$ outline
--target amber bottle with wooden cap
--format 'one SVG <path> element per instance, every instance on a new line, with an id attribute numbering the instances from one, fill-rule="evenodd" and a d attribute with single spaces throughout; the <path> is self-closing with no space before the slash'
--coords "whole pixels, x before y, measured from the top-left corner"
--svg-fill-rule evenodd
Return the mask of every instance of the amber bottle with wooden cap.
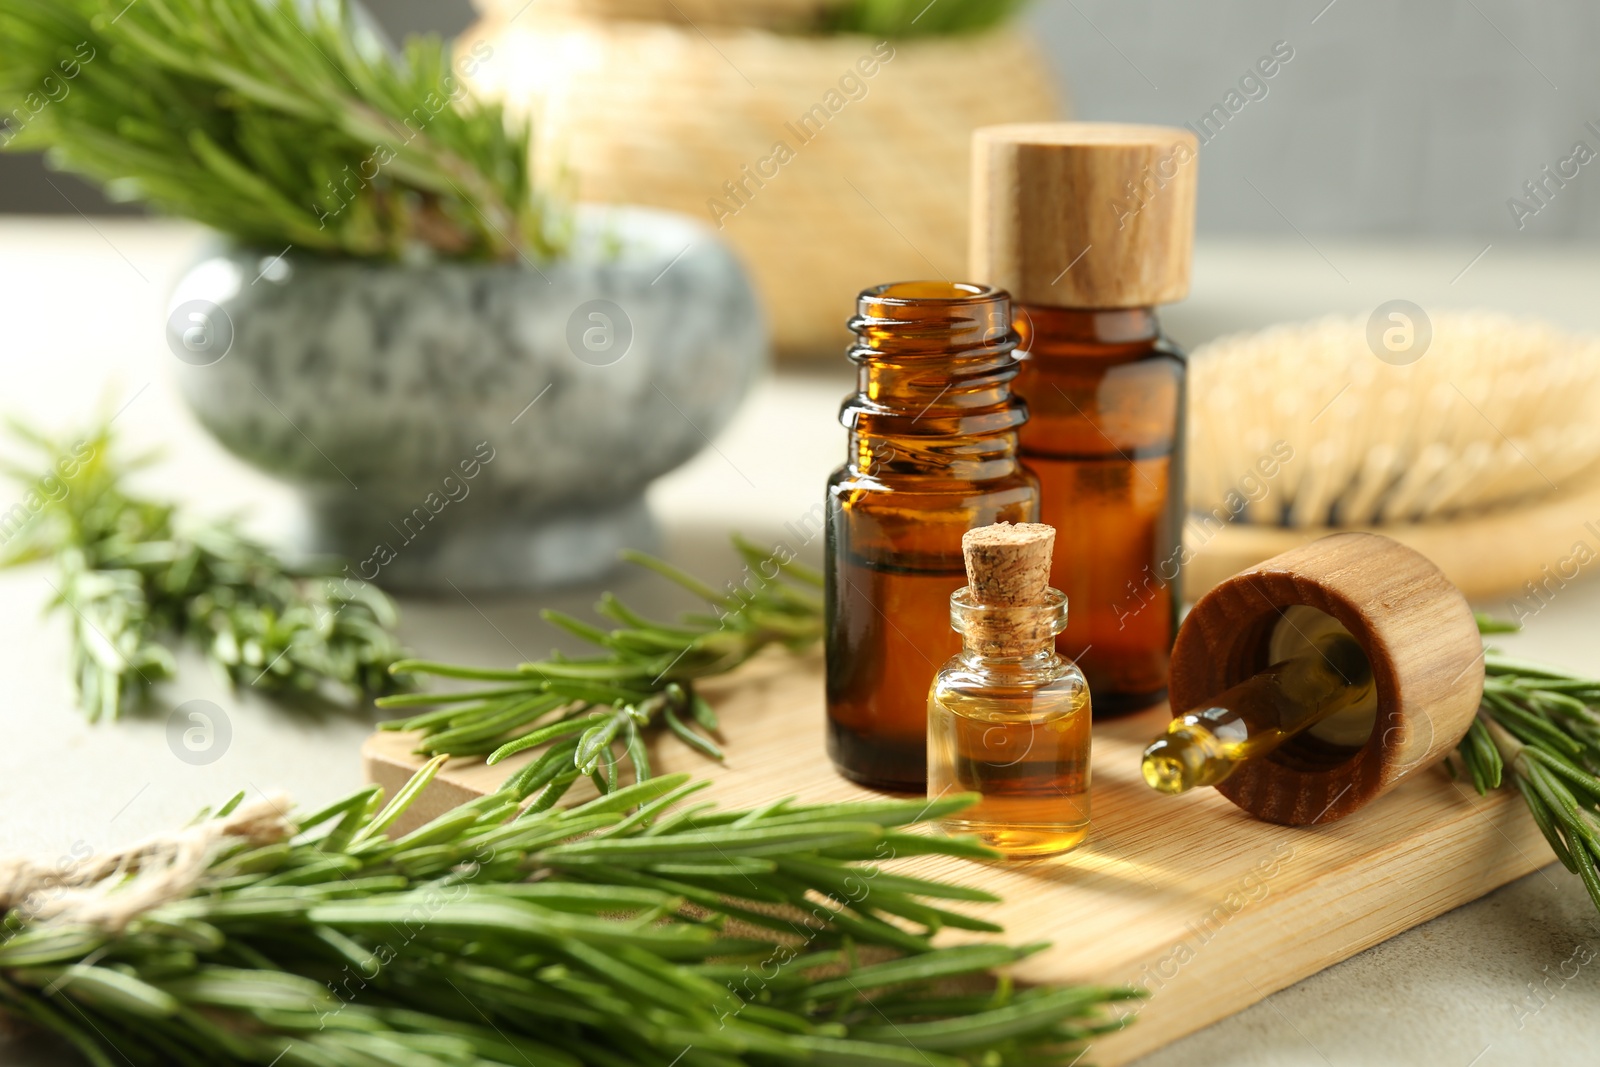
<path id="1" fill-rule="evenodd" d="M 1030 421 L 1021 434 L 1024 462 L 1041 480 L 1041 519 L 1058 529 L 1052 585 L 1065 591 L 1074 609 L 1058 648 L 1078 659 L 1095 694 L 1096 715 L 1117 715 L 1152 705 L 1163 697 L 1181 596 L 1185 364 L 1183 354 L 1162 334 L 1155 309 L 1188 293 L 1197 167 L 1195 135 L 1164 127 L 1066 123 L 986 127 L 974 133 L 971 271 L 974 278 L 1011 291 L 1024 364 L 1014 390 L 1029 403 Z"/>
<path id="2" fill-rule="evenodd" d="M 1027 413 L 1009 389 L 1017 370 L 1009 298 L 997 288 L 940 282 L 910 282 L 864 290 L 850 327 L 858 337 L 848 354 L 858 367 L 859 390 L 842 405 L 841 420 L 849 430 L 847 461 L 827 483 L 826 674 L 828 752 L 839 771 L 856 782 L 885 789 L 922 792 L 926 779 L 926 696 L 930 677 L 961 646 L 949 628 L 949 596 L 964 583 L 961 539 L 966 530 L 998 521 L 1029 522 L 1038 516 L 1037 482 L 1018 460 L 1016 433 Z"/>
<path id="3" fill-rule="evenodd" d="M 1415 551 L 1374 533 L 1344 533 L 1325 538 L 1274 557 L 1223 582 L 1197 601 L 1181 628 L 1173 654 L 1170 703 L 1178 715 L 1145 752 L 1143 771 L 1148 784 L 1170 794 L 1209 784 L 1249 813 L 1272 822 L 1295 825 L 1331 822 L 1355 811 L 1419 768 L 1431 765 L 1453 750 L 1472 724 L 1483 690 L 1482 642 L 1465 598 L 1431 562 Z"/>
<path id="4" fill-rule="evenodd" d="M 964 647 L 939 670 L 928 695 L 928 795 L 936 799 L 952 793 L 977 792 L 981 800 L 944 821 L 947 830 L 974 835 L 1010 857 L 1032 857 L 1064 852 L 1083 842 L 1089 830 L 1090 691 L 1078 666 L 1056 654 L 1055 639 L 1069 616 L 1066 596 L 1048 585 L 1055 531 L 1045 524 L 1001 524 L 969 531 L 963 539 L 968 584 L 950 597 L 950 620 Z"/>

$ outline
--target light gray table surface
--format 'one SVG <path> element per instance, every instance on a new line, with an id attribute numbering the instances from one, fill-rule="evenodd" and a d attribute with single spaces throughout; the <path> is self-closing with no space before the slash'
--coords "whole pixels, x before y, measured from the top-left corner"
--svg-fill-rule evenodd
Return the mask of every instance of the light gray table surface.
<path id="1" fill-rule="evenodd" d="M 173 826 L 238 789 L 285 792 L 313 806 L 361 784 L 357 750 L 372 721 L 365 717 L 294 718 L 253 697 L 228 693 L 191 657 L 152 715 L 92 727 L 75 711 L 68 691 L 65 619 L 40 613 L 51 594 L 47 567 L 0 573 L 0 854 L 53 858 L 75 848 L 107 849 Z M 1550 867 L 1354 957 L 1170 1046 L 1149 1061 L 1210 1065 L 1440 1064 L 1455 1066 L 1592 1061 L 1600 994 L 1600 924 L 1575 877 Z M 171 388 L 162 331 L 168 289 L 204 238 L 191 226 L 137 221 L 0 219 L 0 410 L 61 430 L 121 408 L 115 427 L 131 447 L 161 446 L 168 457 L 140 483 L 210 513 L 246 512 L 252 527 L 268 538 L 292 537 L 297 514 L 290 493 L 224 454 L 193 422 Z M 1600 331 L 1600 253 L 1568 248 L 1495 247 L 1475 261 L 1482 246 L 1353 244 L 1289 237 L 1281 241 L 1203 242 L 1197 250 L 1194 295 L 1165 317 L 1178 341 L 1192 345 L 1223 332 L 1334 311 L 1366 312 L 1384 300 L 1402 296 L 1430 309 L 1484 305 Z M 707 451 L 653 487 L 651 499 L 669 557 L 711 577 L 735 573 L 725 534 L 736 527 L 760 539 L 808 511 L 844 448 L 835 410 L 850 380 L 843 366 L 775 372 Z M 412 648 L 430 657 L 499 665 L 543 655 L 556 640 L 536 615 L 544 605 L 583 611 L 599 591 L 597 585 L 520 598 L 404 600 L 402 635 Z M 1600 583 L 1569 587 L 1506 645 L 1525 655 L 1593 672 L 1600 616 Z M 168 747 L 165 710 L 191 699 L 210 699 L 226 710 L 233 735 L 224 757 L 205 767 L 184 763 Z M 0 1040 L 0 1064 L 36 1065 L 74 1062 L 46 1044 Z M 622 572 L 605 585 L 651 609 L 668 610 L 656 583 Z"/>

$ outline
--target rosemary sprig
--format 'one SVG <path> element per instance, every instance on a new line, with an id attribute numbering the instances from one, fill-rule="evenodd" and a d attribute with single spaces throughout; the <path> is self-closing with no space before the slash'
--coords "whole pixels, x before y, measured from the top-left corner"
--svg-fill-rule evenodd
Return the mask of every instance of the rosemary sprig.
<path id="1" fill-rule="evenodd" d="M 971 797 L 808 807 L 780 801 L 746 813 L 679 804 L 703 784 L 667 775 L 572 809 L 517 814 L 519 795 L 505 791 L 470 802 L 401 837 L 388 829 L 439 766 L 436 759 L 386 807 L 373 787 L 284 826 L 267 800 L 245 810 L 236 796 L 201 832 L 225 825 L 202 870 L 175 892 L 118 915 L 118 901 L 136 892 L 170 850 L 150 847 L 101 866 L 106 879 L 84 886 L 55 866 L 20 872 L 58 892 L 29 911 L 10 899 L 0 942 L 0 1017 L 54 1031 L 96 1066 L 284 1064 L 290 1067 L 456 1067 L 684 1064 L 688 1067 L 826 1063 L 864 1067 L 1007 1067 L 1073 1063 L 1084 1040 L 1115 1027 L 1098 1010 L 1134 992 L 1102 987 L 1016 988 L 991 973 L 1044 947 L 979 944 L 936 949 L 929 940 L 941 926 L 993 931 L 991 924 L 928 902 L 993 900 L 977 889 L 881 871 L 868 860 L 913 854 L 984 855 L 972 842 L 907 832 L 906 825 L 961 809 Z"/>
<path id="2" fill-rule="evenodd" d="M 421 252 L 443 257 L 498 260 L 560 253 L 571 227 L 566 212 L 538 197 L 530 185 L 530 124 L 509 119 L 499 104 L 479 102 L 466 93 L 467 68 L 494 61 L 484 45 L 454 64 L 438 39 L 416 38 L 396 57 L 337 0 L 0 0 L 0 148 L 49 152 L 53 164 L 103 182 L 114 199 L 147 201 L 164 212 L 191 218 L 276 253 L 286 244 L 332 254 L 392 259 Z"/>
<path id="3" fill-rule="evenodd" d="M 25 483 L 20 498 L 0 516 L 0 567 L 52 558 L 56 563 L 55 604 L 68 610 L 73 642 L 72 667 L 77 696 L 91 719 L 113 718 L 146 700 L 153 686 L 175 674 L 175 661 L 167 643 L 173 636 L 195 643 L 230 683 L 288 696 L 347 704 L 410 684 L 388 669 L 404 652 L 391 631 L 397 617 L 390 600 L 370 584 L 293 569 L 228 523 L 187 522 L 172 505 L 131 495 L 123 486 L 128 471 L 147 464 L 149 457 L 119 461 L 108 425 L 72 441 L 55 441 L 19 424 L 11 425 L 15 436 L 44 454 L 39 470 L 7 463 L 0 468 Z"/>
<path id="4" fill-rule="evenodd" d="M 746 564 L 744 582 L 722 593 L 665 562 L 633 551 L 623 555 L 707 601 L 713 613 L 688 613 L 675 625 L 648 620 L 608 593 L 595 610 L 618 626 L 608 630 L 555 611 L 544 611 L 543 618 L 604 650 L 600 656 L 574 659 L 558 655 L 511 670 L 491 670 L 414 660 L 395 663 L 395 671 L 484 682 L 486 687 L 463 692 L 406 694 L 379 699 L 382 708 L 429 707 L 434 710 L 382 724 L 385 729 L 417 731 L 420 751 L 429 755 L 487 755 L 490 764 L 531 748 L 545 748 L 542 756 L 517 773 L 514 784 L 521 789 L 542 788 L 535 806 L 552 806 L 579 777 L 591 776 L 603 793 L 617 788 L 620 764 L 626 758 L 639 782 L 651 777 L 644 741 L 647 729 L 663 727 L 706 756 L 720 760 L 722 752 L 710 735 L 719 728 L 715 711 L 695 690 L 694 680 L 727 672 L 772 645 L 798 652 L 817 642 L 822 633 L 821 575 L 794 561 L 786 551 L 769 552 L 736 535 L 734 544 Z"/>
<path id="5" fill-rule="evenodd" d="M 1490 649 L 1485 651 L 1485 688 L 1477 719 L 1456 752 L 1480 795 L 1509 781 L 1522 794 L 1534 818 L 1558 858 L 1568 870 L 1579 875 L 1596 908 L 1600 910 L 1600 679 L 1586 678 L 1554 668 L 1509 657 Z M 1485 634 L 1515 631 L 1518 626 L 1480 617 L 1479 628 Z"/>

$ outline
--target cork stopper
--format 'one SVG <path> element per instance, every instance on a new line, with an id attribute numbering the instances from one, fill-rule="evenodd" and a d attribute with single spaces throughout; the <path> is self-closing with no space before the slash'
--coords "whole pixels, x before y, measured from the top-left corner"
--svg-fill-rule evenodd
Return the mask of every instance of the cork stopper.
<path id="1" fill-rule="evenodd" d="M 1052 595 L 1049 579 L 1055 535 L 1055 529 L 1047 524 L 1003 522 L 967 531 L 961 540 L 969 585 L 959 596 L 971 607 L 964 633 L 968 645 L 987 655 L 1024 655 L 1048 644 L 1053 639 L 1058 611 L 1050 611 Z"/>
<path id="2" fill-rule="evenodd" d="M 970 278 L 1006 289 L 1018 304 L 1068 308 L 1102 309 L 1155 306 L 1180 300 L 1188 293 L 1194 221 L 1198 143 L 1192 131 L 1169 127 L 1092 123 L 1035 123 L 984 127 L 975 131 L 973 140 Z"/>
<path id="3" fill-rule="evenodd" d="M 1047 524 L 1002 522 L 966 531 L 962 539 L 963 555 L 969 583 L 977 603 L 994 606 L 1024 606 L 1042 602 L 1047 589 L 1055 536 L 1055 529 Z"/>

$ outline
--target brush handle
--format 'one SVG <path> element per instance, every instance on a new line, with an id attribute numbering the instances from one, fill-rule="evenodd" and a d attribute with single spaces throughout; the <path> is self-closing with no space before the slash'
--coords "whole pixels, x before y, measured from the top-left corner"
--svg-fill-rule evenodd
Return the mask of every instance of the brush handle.
<path id="1" fill-rule="evenodd" d="M 1264 758 L 1246 762 L 1216 788 L 1251 815 L 1279 824 L 1304 825 L 1331 822 L 1354 812 L 1419 769 L 1432 765 L 1453 749 L 1473 722 L 1483 689 L 1482 644 L 1471 610 L 1463 596 L 1426 557 L 1381 535 L 1343 532 L 1297 548 L 1250 568 L 1219 584 L 1196 603 L 1179 631 L 1171 666 L 1170 701 L 1175 717 L 1189 712 L 1268 667 L 1268 642 L 1285 609 L 1303 604 L 1337 619 L 1361 645 L 1371 665 L 1378 705 L 1375 724 L 1366 742 L 1354 751 L 1315 744 L 1288 746 Z"/>

